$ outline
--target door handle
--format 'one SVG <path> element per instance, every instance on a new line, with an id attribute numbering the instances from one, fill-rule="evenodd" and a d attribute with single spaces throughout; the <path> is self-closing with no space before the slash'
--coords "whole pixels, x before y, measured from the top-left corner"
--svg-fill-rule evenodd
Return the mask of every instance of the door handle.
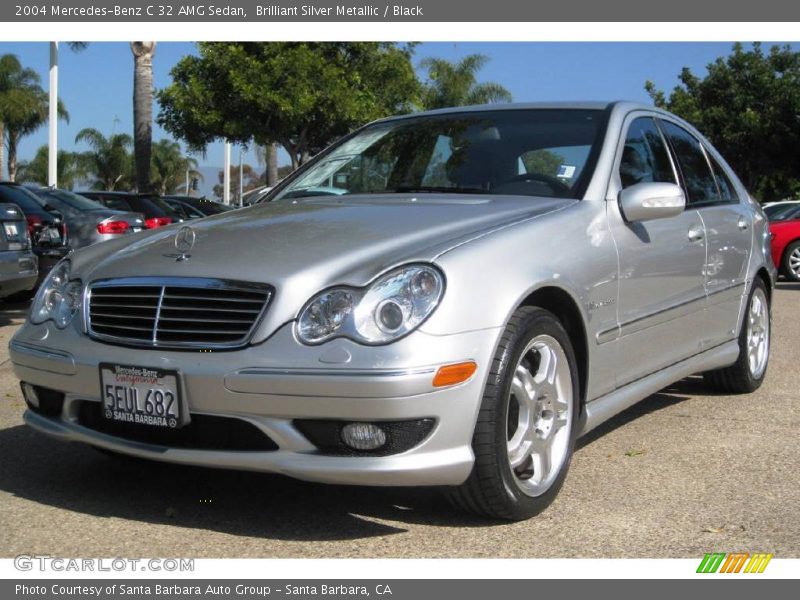
<path id="1" fill-rule="evenodd" d="M 737 223 L 738 227 L 741 231 L 744 231 L 748 229 L 749 225 L 749 224 L 747 220 L 744 216 L 740 216 Z"/>
<path id="2" fill-rule="evenodd" d="M 696 225 L 689 228 L 688 233 L 688 239 L 693 242 L 703 241 L 704 236 L 704 232 L 702 226 Z"/>

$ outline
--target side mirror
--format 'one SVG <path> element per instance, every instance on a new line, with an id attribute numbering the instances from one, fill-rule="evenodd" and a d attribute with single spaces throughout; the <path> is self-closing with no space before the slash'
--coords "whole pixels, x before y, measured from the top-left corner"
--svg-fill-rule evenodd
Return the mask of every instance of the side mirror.
<path id="1" fill-rule="evenodd" d="M 686 204 L 684 192 L 680 186 L 670 183 L 645 182 L 637 184 L 622 190 L 619 195 L 619 205 L 625 219 L 629 222 L 637 222 L 677 216 L 684 211 Z"/>

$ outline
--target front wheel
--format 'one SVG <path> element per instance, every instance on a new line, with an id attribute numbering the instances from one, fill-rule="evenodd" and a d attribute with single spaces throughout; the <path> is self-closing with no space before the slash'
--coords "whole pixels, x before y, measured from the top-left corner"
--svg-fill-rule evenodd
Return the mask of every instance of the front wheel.
<path id="1" fill-rule="evenodd" d="M 537 307 L 522 307 L 513 315 L 500 341 L 484 393 L 472 443 L 475 459 L 473 470 L 466 483 L 448 490 L 449 499 L 461 509 L 493 518 L 522 520 L 538 514 L 554 500 L 565 478 L 573 451 L 577 429 L 578 393 L 577 367 L 572 345 L 564 328 L 552 313 Z"/>
<path id="2" fill-rule="evenodd" d="M 760 278 L 756 277 L 750 293 L 740 330 L 738 341 L 740 352 L 737 361 L 729 367 L 704 373 L 704 380 L 711 387 L 726 393 L 746 393 L 753 392 L 761 386 L 766 374 L 769 358 L 771 335 L 771 318 L 766 286 Z"/>

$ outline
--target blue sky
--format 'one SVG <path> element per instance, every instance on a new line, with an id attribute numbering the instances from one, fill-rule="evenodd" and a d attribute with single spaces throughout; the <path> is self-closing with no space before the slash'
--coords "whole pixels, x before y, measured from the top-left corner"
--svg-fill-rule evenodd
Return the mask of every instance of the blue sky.
<path id="1" fill-rule="evenodd" d="M 697 74 L 703 74 L 708 63 L 729 53 L 733 43 L 551 43 L 529 42 L 487 43 L 440 43 L 422 43 L 416 48 L 415 65 L 424 57 L 433 56 L 454 60 L 472 53 L 483 53 L 492 59 L 479 75 L 481 79 L 499 82 L 511 91 L 516 101 L 581 100 L 605 100 L 622 99 L 650 102 L 643 88 L 645 80 L 652 79 L 660 89 L 673 89 L 682 66 L 690 67 Z M 99 42 L 90 44 L 84 52 L 74 53 L 62 44 L 60 56 L 60 95 L 70 114 L 70 123 L 61 122 L 59 129 L 60 148 L 73 150 L 75 134 L 84 127 L 95 127 L 105 134 L 132 131 L 132 56 L 127 42 Z M 162 42 L 158 44 L 154 64 L 154 83 L 158 89 L 170 84 L 170 69 L 184 55 L 197 52 L 193 43 Z M 15 53 L 25 65 L 40 72 L 45 88 L 48 80 L 49 48 L 47 42 L 29 43 L 0 43 L 0 53 Z M 21 142 L 19 153 L 22 160 L 31 158 L 39 146 L 47 143 L 47 128 L 43 128 Z M 221 167 L 223 160 L 222 144 L 210 145 L 205 156 L 197 157 L 202 167 Z M 170 136 L 155 125 L 154 140 Z M 254 158 L 245 156 L 245 162 L 255 163 Z M 238 152 L 234 149 L 233 161 L 238 162 Z"/>

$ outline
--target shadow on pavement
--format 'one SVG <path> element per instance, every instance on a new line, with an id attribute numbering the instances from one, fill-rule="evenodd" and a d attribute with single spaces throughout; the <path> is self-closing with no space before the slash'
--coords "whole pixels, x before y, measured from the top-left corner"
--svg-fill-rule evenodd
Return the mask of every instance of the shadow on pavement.
<path id="1" fill-rule="evenodd" d="M 403 527 L 372 521 L 376 519 L 407 523 L 463 527 L 497 524 L 488 520 L 461 514 L 451 508 L 434 488 L 367 488 L 313 484 L 275 475 L 187 467 L 105 455 L 78 444 L 65 445 L 47 438 L 24 426 L 0 430 L 0 453 L 3 457 L 0 473 L 0 490 L 45 505 L 92 515 L 214 531 L 235 535 L 283 540 L 308 541 L 354 540 L 406 532 Z"/>
<path id="2" fill-rule="evenodd" d="M 0 490 L 40 504 L 97 516 L 215 531 L 233 535 L 295 541 L 322 541 L 353 540 L 406 532 L 402 524 L 418 524 L 449 527 L 479 527 L 497 525 L 498 522 L 463 514 L 453 509 L 434 488 L 367 488 L 313 484 L 275 475 L 187 467 L 105 455 L 78 444 L 66 445 L 49 439 L 24 426 L 16 426 L 0 431 L 0 454 L 3 458 L 0 474 Z M 680 402 L 697 393 L 708 393 L 691 380 L 685 380 L 639 403 L 593 431 L 578 442 L 580 448 L 637 418 Z M 374 520 L 388 520 L 394 524 L 381 523 Z"/>
<path id="3" fill-rule="evenodd" d="M 29 302 L 8 302 L 4 300 L 0 300 L 0 327 L 13 324 L 25 319 L 27 315 L 29 307 Z"/>
<path id="4" fill-rule="evenodd" d="M 576 446 L 576 450 L 582 448 L 632 421 L 649 414 L 682 402 L 695 395 L 716 395 L 715 392 L 709 390 L 705 387 L 701 376 L 693 376 L 678 382 L 653 395 L 648 397 L 610 419 L 579 439 Z"/>

